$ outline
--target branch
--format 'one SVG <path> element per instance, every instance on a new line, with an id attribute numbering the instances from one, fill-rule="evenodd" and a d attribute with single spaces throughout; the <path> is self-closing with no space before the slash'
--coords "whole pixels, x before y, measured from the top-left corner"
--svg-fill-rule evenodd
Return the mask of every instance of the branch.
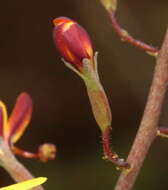
<path id="1" fill-rule="evenodd" d="M 128 157 L 127 162 L 131 165 L 131 169 L 128 173 L 122 172 L 116 185 L 115 190 L 131 190 L 133 186 L 138 175 L 144 160 L 151 145 L 157 134 L 157 128 L 164 99 L 167 88 L 168 74 L 168 29 L 161 49 L 157 58 L 157 63 L 155 67 L 153 79 L 148 98 L 143 117 L 136 137 Z"/>
<path id="2" fill-rule="evenodd" d="M 111 24 L 114 30 L 121 39 L 122 40 L 127 42 L 134 46 L 139 48 L 143 50 L 147 53 L 153 56 L 157 56 L 159 51 L 158 49 L 153 47 L 153 46 L 146 44 L 143 42 L 136 39 L 129 34 L 126 30 L 121 27 L 116 18 L 116 14 L 117 8 L 118 0 L 100 0 L 101 4 L 103 5 L 106 10 L 111 22 Z"/>
<path id="3" fill-rule="evenodd" d="M 150 45 L 146 44 L 143 42 L 138 40 L 133 37 L 124 29 L 122 29 L 117 20 L 115 14 L 115 12 L 108 12 L 108 13 L 111 23 L 112 26 L 117 35 L 121 38 L 121 40 L 129 43 L 134 46 L 139 48 L 143 50 L 147 53 L 151 55 L 156 56 L 158 55 L 158 49 Z"/>

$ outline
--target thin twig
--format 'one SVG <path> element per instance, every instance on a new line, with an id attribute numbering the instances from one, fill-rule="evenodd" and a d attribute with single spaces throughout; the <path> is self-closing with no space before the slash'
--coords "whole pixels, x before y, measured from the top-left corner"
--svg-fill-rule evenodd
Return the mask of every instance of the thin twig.
<path id="1" fill-rule="evenodd" d="M 142 120 L 136 137 L 128 157 L 127 161 L 131 166 L 130 172 L 126 173 L 122 172 L 116 185 L 115 190 L 131 190 L 135 182 L 136 178 L 139 173 L 141 167 L 148 151 L 151 145 L 157 134 L 157 128 L 160 116 L 162 106 L 165 95 L 167 89 L 168 73 L 168 29 L 160 52 L 157 58 L 157 65 L 156 63 L 153 79 L 148 98 L 146 106 Z"/>
<path id="2" fill-rule="evenodd" d="M 103 134 L 102 132 L 102 142 L 104 155 L 103 159 L 110 161 L 114 164 L 116 165 L 114 166 L 118 167 L 116 168 L 124 171 L 128 171 L 126 170 L 130 169 L 130 165 L 123 159 L 118 157 L 118 155 L 114 152 L 110 146 L 111 145 L 110 142 L 110 136 L 111 128 L 107 128 L 104 132 Z"/>
<path id="3" fill-rule="evenodd" d="M 150 45 L 144 43 L 144 42 L 137 40 L 133 37 L 124 29 L 122 29 L 117 20 L 115 14 L 115 12 L 112 12 L 108 11 L 109 19 L 110 17 L 111 24 L 113 28 L 117 34 L 121 39 L 122 40 L 127 42 L 134 46 L 139 48 L 143 50 L 149 54 L 154 55 L 152 56 L 157 56 L 158 54 L 158 49 Z"/>
<path id="4" fill-rule="evenodd" d="M 25 158 L 38 159 L 39 158 L 38 153 L 33 153 L 22 150 L 22 149 L 15 146 L 11 147 L 11 149 L 15 155 L 17 155 L 21 156 Z"/>

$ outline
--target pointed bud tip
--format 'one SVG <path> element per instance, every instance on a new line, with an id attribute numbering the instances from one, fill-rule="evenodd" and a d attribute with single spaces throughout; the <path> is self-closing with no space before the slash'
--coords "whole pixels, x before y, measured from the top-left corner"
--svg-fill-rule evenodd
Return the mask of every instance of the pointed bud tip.
<path id="1" fill-rule="evenodd" d="M 54 26 L 57 26 L 64 23 L 71 22 L 72 22 L 72 20 L 66 17 L 62 16 L 61 16 L 59 17 L 58 17 L 54 19 L 53 18 L 53 22 Z M 73 22 L 74 22 L 74 21 L 73 20 Z"/>

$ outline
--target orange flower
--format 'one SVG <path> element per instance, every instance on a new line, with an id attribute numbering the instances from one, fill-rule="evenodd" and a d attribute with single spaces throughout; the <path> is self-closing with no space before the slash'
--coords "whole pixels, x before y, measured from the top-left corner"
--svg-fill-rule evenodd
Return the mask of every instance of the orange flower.
<path id="1" fill-rule="evenodd" d="M 30 121 L 32 113 L 33 107 L 32 100 L 30 96 L 26 93 L 24 92 L 19 95 L 16 102 L 15 106 L 8 120 L 6 105 L 1 101 L 0 102 L 0 135 L 9 146 L 13 152 L 19 155 L 30 158 L 38 158 L 43 161 L 43 160 L 47 161 L 49 159 L 54 159 L 56 150 L 54 145 L 50 144 L 47 144 L 41 145 L 37 153 L 33 153 L 27 152 L 21 149 L 14 146 L 14 142 L 15 144 L 20 138 L 23 134 Z M 48 154 L 45 153 L 47 152 Z"/>
<path id="2" fill-rule="evenodd" d="M 54 42 L 58 50 L 65 60 L 66 61 L 68 62 L 79 71 L 82 71 L 83 65 L 82 61 L 85 58 L 93 60 L 93 50 L 90 38 L 88 34 L 83 27 L 82 27 L 76 22 L 68 18 L 64 17 L 59 17 L 55 19 L 54 18 L 53 22 L 55 26 L 53 32 L 53 34 Z"/>

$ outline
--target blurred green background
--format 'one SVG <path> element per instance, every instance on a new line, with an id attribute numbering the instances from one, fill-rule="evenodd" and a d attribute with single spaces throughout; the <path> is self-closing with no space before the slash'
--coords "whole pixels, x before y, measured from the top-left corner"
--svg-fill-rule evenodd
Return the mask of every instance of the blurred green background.
<path id="1" fill-rule="evenodd" d="M 56 144 L 58 150 L 56 160 L 44 164 L 37 161 L 19 158 L 30 170 L 36 176 L 45 176 L 49 178 L 45 186 L 47 190 L 53 190 L 57 189 L 62 190 L 92 190 L 113 189 L 119 174 L 111 163 L 106 162 L 101 159 L 102 155 L 100 132 L 92 115 L 85 88 L 83 81 L 71 71 L 66 68 L 60 60 L 60 57 L 53 44 L 52 35 L 52 19 L 59 16 L 66 16 L 72 18 L 77 21 L 86 28 L 92 39 L 94 45 L 94 49 L 99 52 L 99 69 L 100 77 L 108 96 L 112 108 L 113 116 L 113 127 L 112 138 L 114 150 L 119 153 L 121 157 L 126 158 L 136 133 L 143 111 L 151 81 L 155 63 L 155 59 L 147 55 L 142 51 L 120 41 L 113 31 L 111 27 L 105 11 L 98 0 L 61 0 L 35 1 L 7 0 L 1 1 L 0 12 L 0 21 L 1 25 L 0 36 L 0 60 L 1 64 L 0 71 L 0 99 L 6 103 L 10 112 L 19 93 L 26 90 L 31 96 L 34 103 L 34 109 L 32 121 L 22 139 L 18 142 L 18 146 L 31 151 L 35 151 L 41 143 L 48 142 Z M 128 30 L 133 36 L 157 47 L 161 45 L 167 25 L 168 15 L 168 0 L 143 0 L 139 1 L 129 0 L 119 1 L 117 16 L 122 26 Z M 136 190 L 144 190 L 148 189 L 155 190 L 168 190 L 168 140 L 158 138 L 154 143 L 146 159 L 143 167 L 134 188 Z M 3 169 L 0 169 L 0 186 L 6 185 L 14 182 Z M 168 123 L 168 102 L 166 99 L 160 124 L 166 126 Z"/>

